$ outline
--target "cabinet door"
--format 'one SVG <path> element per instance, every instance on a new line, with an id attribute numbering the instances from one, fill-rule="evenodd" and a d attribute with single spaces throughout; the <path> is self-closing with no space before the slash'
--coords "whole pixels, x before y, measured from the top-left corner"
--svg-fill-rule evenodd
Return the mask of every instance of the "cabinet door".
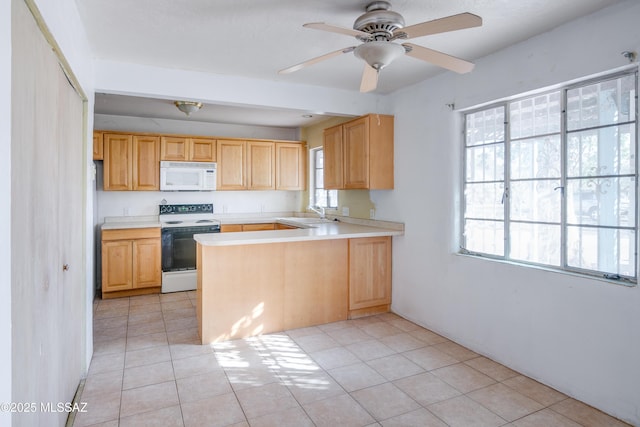
<path id="1" fill-rule="evenodd" d="M 344 133 L 344 189 L 365 189 L 369 187 L 369 135 L 368 116 L 343 125 Z"/>
<path id="2" fill-rule="evenodd" d="M 376 237 L 372 238 L 349 239 L 349 309 L 353 310 L 390 304 L 391 300 L 391 237 Z"/>
<path id="3" fill-rule="evenodd" d="M 133 184 L 132 189 L 139 191 L 159 191 L 159 186 L 160 172 L 159 168 L 160 164 L 159 156 L 160 152 L 160 138 L 156 136 L 133 136 L 133 166 L 132 170 L 133 178 Z"/>
<path id="4" fill-rule="evenodd" d="M 200 162 L 216 162 L 216 139 L 196 138 L 191 138 L 190 141 L 190 160 Z"/>
<path id="5" fill-rule="evenodd" d="M 133 255 L 132 256 L 132 264 L 133 268 L 132 275 L 133 281 L 132 286 L 135 290 L 137 288 L 154 287 L 161 286 L 161 239 L 144 239 L 134 240 L 132 246 Z"/>
<path id="6" fill-rule="evenodd" d="M 102 288 L 104 292 L 127 290 L 132 288 L 132 241 L 128 240 L 122 241 L 110 241 L 102 242 Z"/>
<path id="7" fill-rule="evenodd" d="M 103 160 L 103 132 L 98 132 L 94 131 L 93 134 L 93 160 Z"/>
<path id="8" fill-rule="evenodd" d="M 271 190 L 275 189 L 275 150 L 273 142 L 265 142 L 251 141 L 247 143 L 247 188 L 251 190 Z"/>
<path id="9" fill-rule="evenodd" d="M 245 170 L 246 156 L 246 145 L 245 141 L 217 140 L 217 190 L 242 190 L 246 188 L 246 174 Z"/>
<path id="10" fill-rule="evenodd" d="M 336 126 L 336 127 L 325 129 L 323 142 L 324 160 L 324 189 L 344 189 L 343 164 L 343 151 L 342 126 Z"/>
<path id="11" fill-rule="evenodd" d="M 123 134 L 104 134 L 103 140 L 104 146 L 104 191 L 123 190 L 132 190 L 132 136 Z"/>
<path id="12" fill-rule="evenodd" d="M 303 144 L 289 143 L 276 143 L 276 189 L 281 190 L 304 190 L 305 186 L 305 152 Z"/>
<path id="13" fill-rule="evenodd" d="M 185 137 L 175 137 L 163 136 L 161 139 L 161 151 L 160 156 L 161 160 L 184 161 L 189 160 L 189 140 Z"/>

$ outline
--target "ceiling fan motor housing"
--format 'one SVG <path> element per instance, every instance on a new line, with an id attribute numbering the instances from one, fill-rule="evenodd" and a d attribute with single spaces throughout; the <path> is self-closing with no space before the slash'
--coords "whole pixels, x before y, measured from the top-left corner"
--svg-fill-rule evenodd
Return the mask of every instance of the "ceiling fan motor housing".
<path id="1" fill-rule="evenodd" d="M 353 25 L 353 29 L 365 32 L 372 35 L 372 38 L 357 38 L 364 42 L 371 41 L 390 41 L 393 37 L 393 33 L 396 29 L 403 28 L 405 24 L 404 18 L 398 13 L 390 10 L 391 4 L 386 1 L 374 1 L 369 4 L 366 9 L 366 13 L 357 18 Z"/>

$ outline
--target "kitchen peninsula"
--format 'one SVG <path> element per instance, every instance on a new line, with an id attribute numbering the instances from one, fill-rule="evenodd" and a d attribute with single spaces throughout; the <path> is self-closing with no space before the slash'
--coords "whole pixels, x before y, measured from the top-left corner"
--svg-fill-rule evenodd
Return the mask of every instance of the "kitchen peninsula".
<path id="1" fill-rule="evenodd" d="M 197 243 L 197 314 L 200 336 L 204 344 L 338 321 L 389 310 L 391 299 L 391 238 L 403 234 L 403 224 L 375 221 L 357 221 L 351 222 L 325 221 L 314 218 L 279 219 L 278 223 L 301 228 L 266 231 L 199 234 L 194 236 Z"/>

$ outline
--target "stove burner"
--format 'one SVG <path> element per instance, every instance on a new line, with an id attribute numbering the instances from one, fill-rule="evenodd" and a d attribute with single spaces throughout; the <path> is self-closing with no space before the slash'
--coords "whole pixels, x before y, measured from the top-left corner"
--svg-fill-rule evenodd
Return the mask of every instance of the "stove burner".
<path id="1" fill-rule="evenodd" d="M 196 221 L 196 223 L 211 223 L 215 222 L 212 220 L 203 219 Z"/>
<path id="2" fill-rule="evenodd" d="M 183 222 L 184 221 L 166 221 L 167 224 L 179 224 Z"/>

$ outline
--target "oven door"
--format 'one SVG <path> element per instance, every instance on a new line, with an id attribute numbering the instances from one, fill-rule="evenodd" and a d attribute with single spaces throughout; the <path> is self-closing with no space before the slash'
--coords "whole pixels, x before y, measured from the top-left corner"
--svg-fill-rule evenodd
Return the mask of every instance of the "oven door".
<path id="1" fill-rule="evenodd" d="M 219 226 L 213 226 L 175 227 L 164 228 L 161 230 L 162 254 L 162 272 L 175 271 L 196 270 L 196 250 L 197 244 L 193 238 L 194 234 L 221 232 Z"/>

